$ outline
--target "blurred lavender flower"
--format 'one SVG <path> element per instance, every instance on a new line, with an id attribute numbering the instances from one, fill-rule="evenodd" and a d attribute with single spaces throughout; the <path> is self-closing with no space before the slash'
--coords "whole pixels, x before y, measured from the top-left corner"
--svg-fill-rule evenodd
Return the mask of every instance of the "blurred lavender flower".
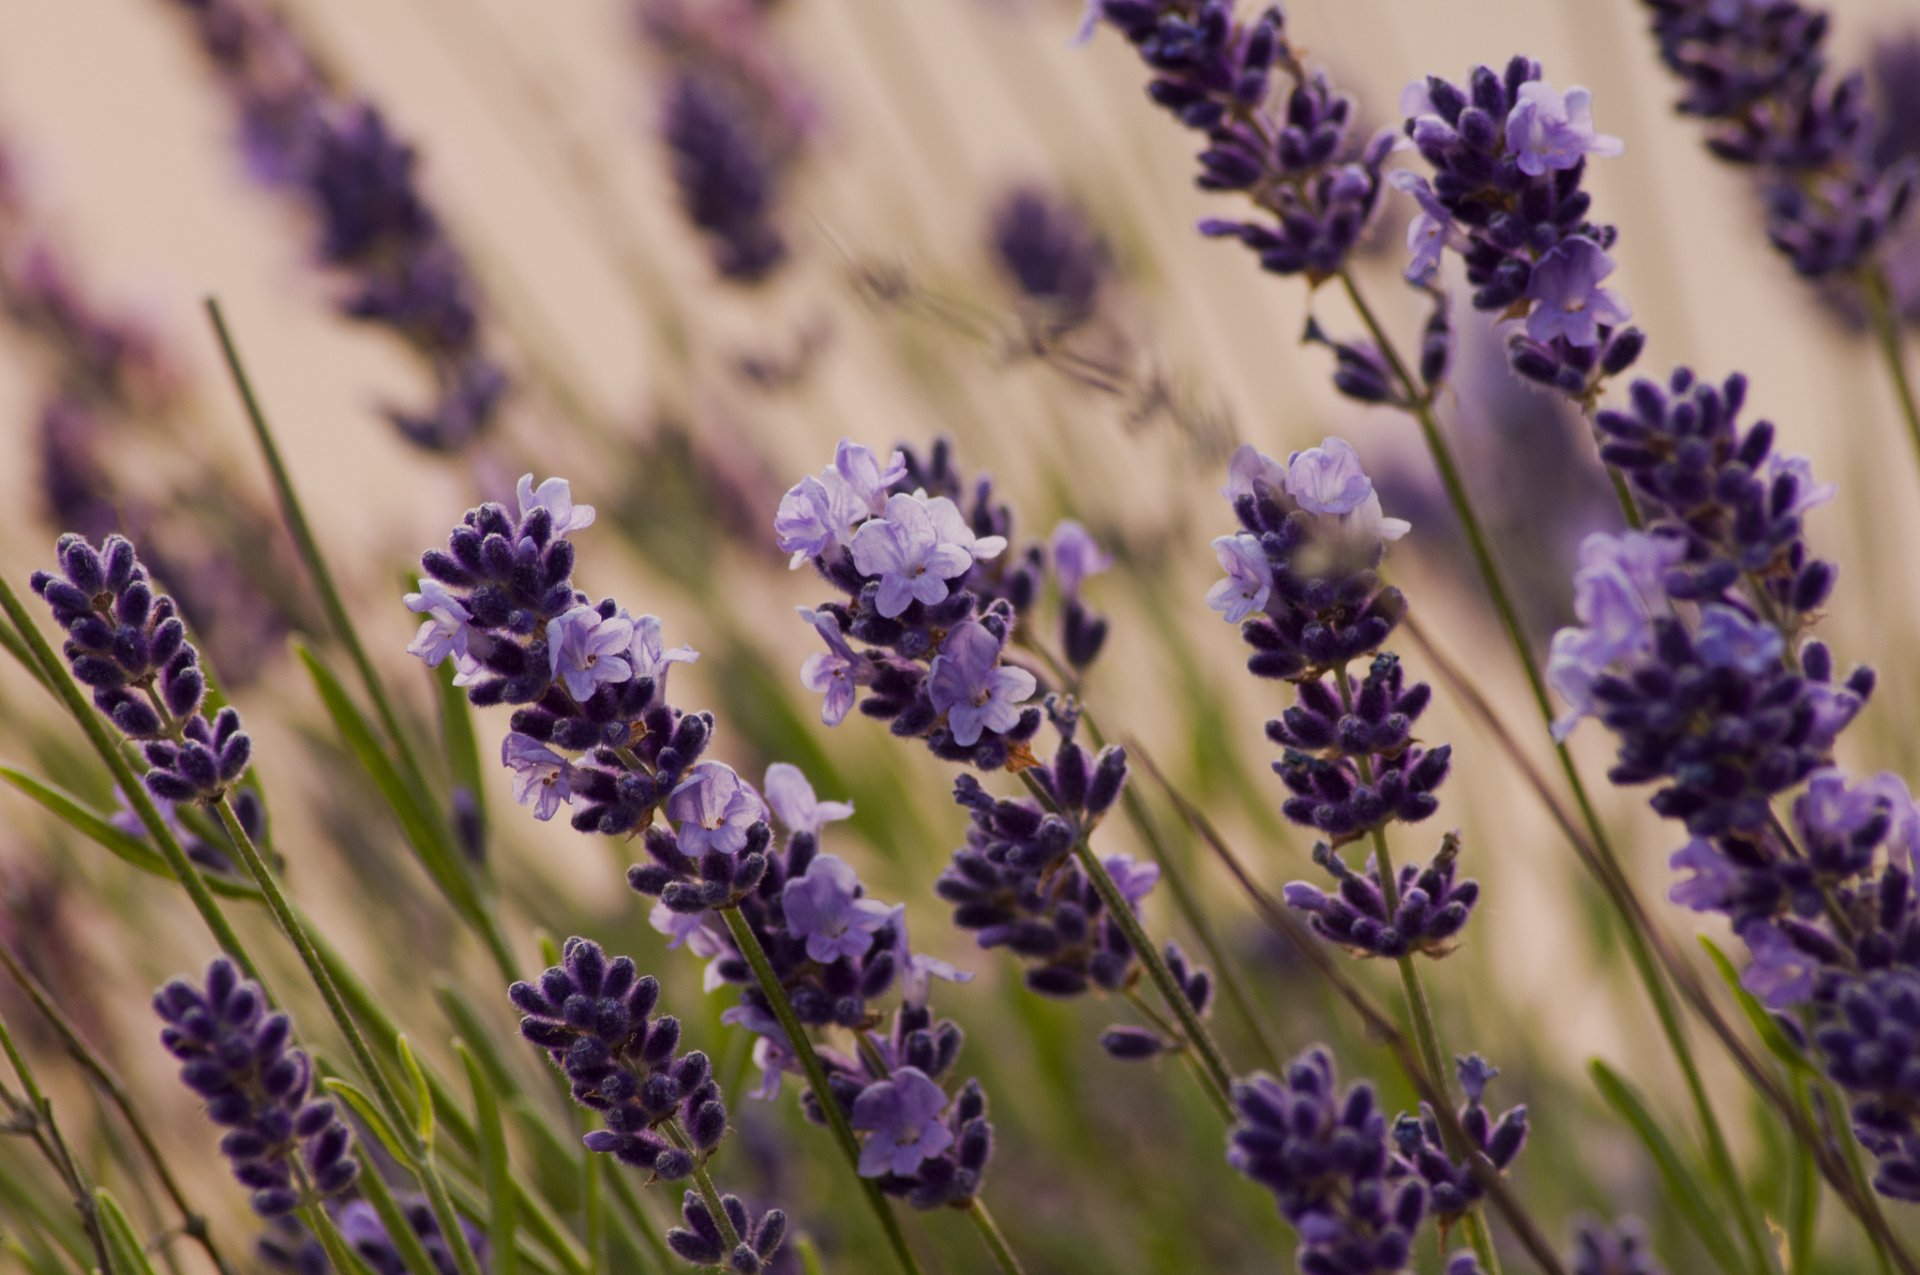
<path id="1" fill-rule="evenodd" d="M 1593 1217 L 1583 1217 L 1576 1220 L 1572 1275 L 1666 1275 L 1665 1270 L 1653 1256 L 1644 1229 L 1637 1219 L 1625 1216 L 1611 1225 Z"/>
<path id="2" fill-rule="evenodd" d="M 110 535 L 98 551 L 82 537 L 68 535 L 56 544 L 62 575 L 37 570 L 30 579 L 33 590 L 47 601 L 57 622 L 68 633 L 64 651 L 76 679 L 93 690 L 93 702 L 127 738 L 142 742 L 149 768 L 143 781 L 153 796 L 171 802 L 211 803 L 222 799 L 244 774 L 251 757 L 251 742 L 235 709 L 223 706 L 211 719 L 204 713 L 205 678 L 171 598 L 155 592 L 129 540 Z"/>
<path id="3" fill-rule="evenodd" d="M 414 149 L 392 133 L 377 107 L 338 89 L 283 18 L 255 0 L 175 0 L 240 117 L 239 145 L 252 178 L 299 201 L 312 219 L 315 256 L 347 282 L 337 308 L 349 318 L 378 325 L 400 339 L 422 359 L 436 384 L 436 400 L 426 410 L 389 408 L 386 413 L 405 439 L 432 452 L 459 451 L 489 429 L 508 389 L 508 375 L 488 351 L 482 304 L 471 270 L 416 182 Z"/>
<path id="4" fill-rule="evenodd" d="M 334 1217 L 341 1236 L 376 1275 L 408 1275 L 399 1247 L 370 1203 L 355 1199 L 340 1205 Z M 261 1238 L 257 1252 L 272 1269 L 294 1275 L 333 1275 L 323 1246 L 298 1223 L 284 1219 L 285 1231 Z M 426 1197 L 408 1194 L 397 1200 L 409 1227 L 421 1243 L 437 1275 L 457 1275 L 458 1268 Z M 485 1268 L 489 1254 L 486 1233 L 462 1216 L 461 1227 L 468 1244 Z"/>
<path id="5" fill-rule="evenodd" d="M 1828 77 L 1824 45 L 1830 24 L 1826 14 L 1787 0 L 1761 5 L 1725 5 L 1702 0 L 1646 0 L 1662 60 L 1685 87 L 1676 109 L 1710 123 L 1708 149 L 1723 161 L 1749 168 L 1758 178 L 1766 201 L 1768 237 L 1804 277 L 1820 278 L 1869 264 L 1912 200 L 1916 170 L 1911 158 L 1879 152 L 1864 76 L 1857 71 L 1834 80 Z"/>
<path id="6" fill-rule="evenodd" d="M 238 1180 L 252 1191 L 252 1208 L 263 1217 L 279 1218 L 306 1204 L 343 1192 L 355 1181 L 361 1167 L 352 1154 L 352 1135 L 330 1101 L 310 1098 L 312 1071 L 307 1055 L 290 1047 L 291 1023 L 285 1014 L 270 1012 L 259 986 L 243 980 L 232 963 L 222 958 L 211 963 L 203 986 L 179 979 L 157 991 L 152 1005 L 165 1024 L 161 1043 L 182 1063 L 181 1081 L 204 1100 L 209 1119 L 228 1130 L 220 1145 Z"/>
<path id="7" fill-rule="evenodd" d="M 1108 249 L 1080 207 L 1036 187 L 1022 185 L 1009 190 L 991 208 L 989 243 L 997 269 L 1022 299 L 1031 327 L 1040 337 L 1055 339 L 1083 325 L 1093 316 L 1110 264 Z"/>

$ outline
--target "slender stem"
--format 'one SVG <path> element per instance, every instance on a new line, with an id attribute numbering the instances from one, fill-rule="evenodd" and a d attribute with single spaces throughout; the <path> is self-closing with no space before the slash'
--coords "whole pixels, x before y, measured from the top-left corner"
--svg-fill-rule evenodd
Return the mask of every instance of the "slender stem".
<path id="1" fill-rule="evenodd" d="M 1555 715 L 1541 671 L 1450 448 L 1427 399 L 1349 271 L 1340 274 L 1346 293 L 1407 396 L 1455 514 L 1464 531 L 1482 579 L 1522 667 L 1541 718 L 1550 728 Z M 1708 1157 L 1722 1190 L 1729 1198 L 1756 1270 L 1769 1270 L 1763 1233 L 1752 1202 L 1742 1185 L 1720 1123 L 1701 1080 L 1685 1030 L 1657 967 L 1646 953 L 1632 916 L 1613 898 L 1628 935 L 1628 948 L 1672 1052 L 1681 1069 L 1707 1143 Z M 1554 744 L 1563 773 L 1580 809 L 1599 859 L 1625 889 L 1626 881 L 1567 747 L 1557 739 Z M 1629 493 L 1619 487 L 1623 510 L 1632 522 L 1639 516 Z"/>
<path id="2" fill-rule="evenodd" d="M 1916 459 L 1920 462 L 1920 402 L 1905 367 L 1899 321 L 1884 270 L 1877 266 L 1864 271 L 1861 281 L 1871 323 L 1896 396 Z"/>
<path id="3" fill-rule="evenodd" d="M 1091 828 L 1081 827 L 1073 847 L 1074 856 L 1100 896 L 1108 914 L 1146 970 L 1166 1006 L 1179 1021 L 1184 1038 L 1200 1060 L 1205 1092 L 1223 1120 L 1231 1123 L 1233 1074 L 1216 1042 L 1141 923 L 1132 906 L 1091 847 Z M 1020 778 L 1042 805 L 1057 810 L 1057 802 L 1025 771 Z"/>
<path id="4" fill-rule="evenodd" d="M 265 985 L 255 964 L 212 893 L 163 818 L 104 721 L 84 696 L 66 667 L 25 610 L 16 592 L 4 578 L 0 578 L 0 605 L 40 665 L 49 686 L 80 725 L 193 904 L 220 948 L 255 982 Z"/>
<path id="5" fill-rule="evenodd" d="M 72 1197 L 72 1201 L 81 1218 L 85 1232 L 104 1272 L 113 1271 L 92 1191 L 60 1130 L 52 1107 L 30 1065 L 16 1044 L 4 1020 L 0 1018 L 0 1051 L 4 1051 L 24 1091 L 30 1133 Z"/>
<path id="6" fill-rule="evenodd" d="M 23 966 L 8 945 L 0 943 L 0 963 L 58 1034 L 68 1052 L 91 1078 L 96 1088 L 110 1101 L 126 1123 L 164 1191 L 181 1216 L 181 1232 L 196 1242 L 221 1275 L 231 1275 L 232 1268 L 226 1263 L 212 1237 L 205 1216 L 192 1207 L 171 1170 L 138 1108 L 134 1105 L 122 1081 L 96 1049 L 91 1046 L 30 971 Z"/>
<path id="7" fill-rule="evenodd" d="M 606 1175 L 601 1157 L 589 1151 L 583 1158 L 583 1188 L 586 1229 L 585 1243 L 592 1262 L 601 1263 L 608 1260 L 606 1219 L 604 1206 L 603 1183 Z"/>
<path id="8" fill-rule="evenodd" d="M 1025 1275 L 1024 1269 L 983 1201 L 976 1196 L 970 1203 L 967 1209 L 968 1216 L 1002 1272 L 1006 1275 Z"/>
<path id="9" fill-rule="evenodd" d="M 367 1269 L 365 1261 L 358 1256 L 344 1240 L 332 1218 L 321 1204 L 315 1203 L 300 1207 L 299 1215 L 317 1239 L 326 1255 L 329 1268 L 341 1275 L 359 1275 Z"/>
<path id="10" fill-rule="evenodd" d="M 909 1275 L 921 1275 L 921 1268 L 914 1257 L 890 1205 L 872 1180 L 858 1175 L 859 1147 L 846 1115 L 832 1091 L 828 1075 L 753 929 L 735 906 L 720 910 L 737 947 L 747 960 L 798 1060 L 835 1140 L 868 1201 L 903 1272 Z"/>
<path id="11" fill-rule="evenodd" d="M 672 1257 L 664 1243 L 657 1225 L 646 1212 L 640 1199 L 626 1175 L 616 1173 L 605 1176 L 616 1202 L 627 1219 L 639 1233 L 662 1270 L 671 1269 Z"/>
<path id="12" fill-rule="evenodd" d="M 354 1057 L 356 1066 L 372 1087 L 375 1098 L 394 1131 L 406 1139 L 414 1162 L 411 1167 L 421 1182 L 460 1275 L 482 1275 L 429 1151 L 420 1141 L 412 1119 L 371 1050 L 306 929 L 289 904 L 273 874 L 225 796 L 213 804 L 218 817 L 255 880 L 277 924 L 295 948 Z"/>
<path id="13" fill-rule="evenodd" d="M 453 846 L 445 809 L 435 802 L 412 743 L 348 614 L 340 592 L 308 520 L 217 300 L 208 296 L 204 305 L 276 491 L 285 523 L 310 574 L 334 638 L 345 647 L 394 750 L 406 782 L 434 823 L 435 834 Z M 519 976 L 512 952 L 486 894 L 476 887 L 472 923 L 505 979 Z M 469 857 L 458 852 L 453 857 L 462 873 L 475 876 Z"/>
<path id="14" fill-rule="evenodd" d="M 694 1153 L 693 1146 L 676 1116 L 668 1120 L 664 1126 L 670 1140 L 678 1147 L 694 1156 L 692 1175 L 695 1187 L 721 1234 L 729 1255 L 743 1243 L 742 1239 L 728 1214 L 701 1157 Z"/>

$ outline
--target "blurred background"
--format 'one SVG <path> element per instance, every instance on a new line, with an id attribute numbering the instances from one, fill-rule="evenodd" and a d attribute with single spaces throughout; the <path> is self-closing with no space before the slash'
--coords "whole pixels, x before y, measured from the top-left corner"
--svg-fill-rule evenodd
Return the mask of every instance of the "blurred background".
<path id="1" fill-rule="evenodd" d="M 1026 994 L 1010 957 L 974 950 L 930 891 L 963 830 L 948 769 L 858 717 L 829 732 L 796 675 L 813 578 L 788 573 L 769 532 L 778 495 L 848 436 L 877 447 L 949 436 L 966 470 L 991 472 L 1031 540 L 1073 516 L 1119 559 L 1088 591 L 1114 627 L 1087 694 L 1110 730 L 1141 739 L 1272 887 L 1314 873 L 1308 837 L 1282 824 L 1262 723 L 1282 706 L 1277 688 L 1246 676 L 1239 637 L 1204 606 L 1227 453 L 1241 440 L 1281 454 L 1338 432 L 1358 445 L 1391 513 L 1415 524 L 1388 564 L 1428 631 L 1509 719 L 1532 727 L 1532 709 L 1409 421 L 1337 398 L 1325 349 L 1300 342 L 1309 313 L 1351 331 L 1343 299 L 1260 273 L 1245 252 L 1191 232 L 1218 205 L 1189 185 L 1192 142 L 1145 101 L 1137 59 L 1109 34 L 1076 48 L 1079 0 L 681 0 L 288 0 L 279 11 L 336 90 L 377 104 L 478 285 L 488 353 L 513 381 L 484 439 L 437 455 L 406 442 L 386 413 L 431 398 L 433 383 L 402 341 L 338 315 L 342 276 L 315 266 L 311 217 L 242 163 L 232 110 L 177 0 L 0 0 L 0 247 L 8 322 L 0 337 L 0 569 L 21 584 L 65 527 L 135 530 L 249 723 L 289 885 L 429 1053 L 454 1069 L 440 983 L 474 1006 L 541 1101 L 485 953 L 453 921 L 285 648 L 293 635 L 329 647 L 200 306 L 219 296 L 363 638 L 432 739 L 432 683 L 408 657 L 410 566 L 473 503 L 506 495 L 520 472 L 565 475 L 601 521 L 579 537 L 581 586 L 659 616 L 705 658 L 674 676 L 678 702 L 715 709 L 719 755 L 753 776 L 783 758 L 859 810 L 838 844 L 880 897 L 908 902 L 918 943 L 979 975 L 940 1004 L 970 1032 L 962 1068 L 986 1081 L 1001 1140 L 986 1195 L 1033 1271 L 1277 1271 L 1286 1241 L 1266 1195 L 1225 1170 L 1217 1123 L 1175 1069 L 1113 1063 L 1091 1046 L 1110 1011 Z M 1841 493 L 1811 521 L 1814 544 L 1843 568 L 1824 637 L 1883 678 L 1844 763 L 1914 776 L 1919 498 L 1885 379 L 1845 297 L 1822 303 L 1768 249 L 1751 192 L 1678 117 L 1636 4 L 1295 0 L 1289 28 L 1376 125 L 1394 123 L 1403 84 L 1525 52 L 1559 85 L 1585 84 L 1627 155 L 1591 170 L 1598 216 L 1621 226 L 1617 286 L 1652 339 L 1639 368 L 1748 373 L 1751 405 Z M 1535 1132 L 1514 1184 L 1559 1234 L 1581 1210 L 1642 1214 L 1672 1272 L 1704 1269 L 1642 1148 L 1599 1098 L 1585 1067 L 1596 1056 L 1633 1077 L 1661 1117 L 1685 1111 L 1678 1080 L 1597 898 L 1541 805 L 1444 685 L 1424 731 L 1456 745 L 1454 776 L 1422 838 L 1457 828 L 1486 895 L 1467 945 L 1430 975 L 1449 1042 L 1501 1066 L 1496 1107 L 1527 1101 Z M 0 931 L 123 1072 L 235 1252 L 255 1227 L 144 1008 L 152 987 L 213 955 L 184 901 L 7 793 L 0 835 Z M 1463 306 L 1455 382 L 1441 408 L 1540 645 L 1566 619 L 1575 546 L 1612 508 L 1581 422 L 1509 378 L 1494 339 Z M 747 1044 L 619 883 L 628 850 L 530 819 L 487 766 L 485 849 L 525 973 L 540 967 L 536 935 L 589 934 L 660 976 L 691 1038 L 741 1075 Z M 685 80 L 717 65 L 746 88 L 773 170 L 782 259 L 750 279 L 687 219 L 665 130 Z M 1404 1108 L 1405 1088 L 1196 845 L 1175 839 L 1215 929 L 1255 990 L 1258 1033 L 1226 1007 L 1216 1014 L 1236 1063 L 1263 1068 L 1319 1039 Z M 879 1270 L 863 1218 L 847 1216 L 824 1133 L 735 1091 L 739 1132 L 721 1176 L 759 1201 L 782 1203 L 837 1272 Z M 1920 20 L 1909 0 L 1838 0 L 1837 59 L 1884 64 L 1895 144 L 1920 151 Z M 114 809 L 71 726 L 11 664 L 0 672 L 5 758 Z M 0 986 L 0 1010 L 38 1057 L 97 1172 L 166 1228 L 113 1127 L 17 998 Z M 1604 813 L 1645 897 L 1663 900 L 1674 841 L 1634 791 L 1601 790 Z M 0 1235 L 72 1229 L 38 1162 L 15 1140 L 0 1145 Z M 1390 208 L 1364 269 L 1394 331 L 1413 341 L 1426 302 L 1398 284 L 1405 211 Z M 1786 1192 L 1778 1132 L 1719 1084 L 1750 1180 L 1771 1201 Z M 950 1272 L 983 1268 L 957 1215 L 916 1226 Z M 1817 1270 L 1864 1271 L 1850 1223 L 1832 1209 Z M 1695 916 L 1659 901 L 1656 913 L 1691 953 Z M 1605 740 L 1575 737 L 1589 776 L 1604 772 Z M 480 715 L 482 757 L 496 749 L 505 714 Z M 1157 897 L 1154 930 L 1192 937 Z M 1439 680 L 1421 652 L 1402 651 L 1413 675 Z"/>

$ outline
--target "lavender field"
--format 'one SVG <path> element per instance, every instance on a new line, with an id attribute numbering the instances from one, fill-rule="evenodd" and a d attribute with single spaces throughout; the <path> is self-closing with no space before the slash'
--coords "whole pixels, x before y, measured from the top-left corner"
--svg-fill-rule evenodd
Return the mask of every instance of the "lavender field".
<path id="1" fill-rule="evenodd" d="M 15 0 L 0 11 L 0 827 L 0 1271 L 37 1275 L 754 1275 L 1501 1275 L 1920 1275 L 1920 558 L 1920 15 L 1907 0 L 1472 0 L 566 0 Z"/>

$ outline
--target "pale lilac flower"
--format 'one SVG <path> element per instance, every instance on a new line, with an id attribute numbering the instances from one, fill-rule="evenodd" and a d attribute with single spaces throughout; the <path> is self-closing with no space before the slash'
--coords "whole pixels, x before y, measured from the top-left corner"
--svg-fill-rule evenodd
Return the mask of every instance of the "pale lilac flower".
<path id="1" fill-rule="evenodd" d="M 1336 437 L 1327 437 L 1321 446 L 1296 452 L 1290 456 L 1287 469 L 1287 491 L 1306 512 L 1318 515 L 1346 515 L 1358 509 L 1373 492 L 1373 485 L 1351 445 Z"/>
<path id="2" fill-rule="evenodd" d="M 1920 812 L 1906 783 L 1901 777 L 1890 772 L 1883 773 L 1863 782 L 1862 787 L 1873 792 L 1887 804 L 1890 820 L 1886 843 L 1890 864 L 1912 875 L 1920 870 Z"/>
<path id="3" fill-rule="evenodd" d="M 658 617 L 648 615 L 631 620 L 633 635 L 627 654 L 633 678 L 650 678 L 655 682 L 655 700 L 664 699 L 669 666 L 676 663 L 694 663 L 699 659 L 699 652 L 686 646 L 665 649 L 662 634 L 662 623 Z M 627 618 L 623 610 L 620 618 Z"/>
<path id="4" fill-rule="evenodd" d="M 1230 459 L 1228 484 L 1220 491 L 1229 502 L 1263 491 L 1275 494 L 1284 493 L 1287 489 L 1287 467 L 1277 460 L 1259 451 L 1249 444 L 1241 444 Z"/>
<path id="5" fill-rule="evenodd" d="M 1409 223 L 1406 242 L 1411 257 L 1404 277 L 1415 283 L 1425 282 L 1438 270 L 1443 251 L 1457 239 L 1453 218 L 1424 177 L 1407 170 L 1398 170 L 1388 176 L 1389 183 L 1414 199 L 1420 211 Z"/>
<path id="6" fill-rule="evenodd" d="M 723 1011 L 719 1019 L 723 1024 L 741 1026 L 756 1037 L 752 1058 L 761 1073 L 761 1084 L 749 1092 L 753 1097 L 770 1102 L 779 1097 L 785 1073 L 801 1073 L 798 1061 L 782 1028 L 770 1011 L 753 1005 L 741 1004 Z"/>
<path id="7" fill-rule="evenodd" d="M 857 1172 L 865 1178 L 913 1174 L 924 1160 L 938 1155 L 952 1144 L 953 1136 L 941 1119 L 948 1102 L 944 1091 L 916 1067 L 904 1067 L 887 1079 L 868 1086 L 855 1100 L 851 1123 L 854 1128 L 870 1134 L 862 1145 Z"/>
<path id="8" fill-rule="evenodd" d="M 811 862 L 805 875 L 787 880 L 782 892 L 782 907 L 789 932 L 804 939 L 809 959 L 825 965 L 843 956 L 856 960 L 872 949 L 876 933 L 887 924 L 891 909 L 881 902 L 860 896 L 861 885 L 853 869 L 835 855 L 819 855 Z"/>
<path id="9" fill-rule="evenodd" d="M 593 608 L 580 604 L 549 621 L 546 632 L 551 675 L 563 681 L 569 693 L 579 702 L 588 699 L 600 684 L 627 682 L 633 674 L 627 655 L 633 640 L 633 624 L 624 618 L 605 619 Z"/>
<path id="10" fill-rule="evenodd" d="M 721 762 L 703 761 L 694 766 L 669 796 L 665 812 L 677 825 L 677 835 L 681 851 L 695 857 L 710 850 L 731 856 L 745 847 L 749 828 L 764 818 L 764 805 L 755 790 L 730 767 Z"/>
<path id="11" fill-rule="evenodd" d="M 984 730 L 1002 734 L 1012 729 L 1020 717 L 1019 706 L 1037 690 L 1036 678 L 1027 670 L 999 664 L 1001 641 L 976 620 L 966 620 L 949 632 L 929 670 L 928 689 L 935 710 L 946 715 L 947 725 L 956 743 L 964 747 L 975 744 Z"/>
<path id="12" fill-rule="evenodd" d="M 405 594 L 403 600 L 408 609 L 426 617 L 406 650 L 420 658 L 430 667 L 436 667 L 451 655 L 459 668 L 469 664 L 470 614 L 464 604 L 439 581 L 428 577 L 419 580 L 419 591 Z"/>
<path id="13" fill-rule="evenodd" d="M 896 966 L 902 973 L 904 1002 L 911 1008 L 924 1009 L 929 1001 L 932 979 L 937 979 L 962 984 L 972 981 L 972 973 L 960 970 L 946 961 L 924 954 L 914 953 L 910 948 L 905 904 L 895 906 L 889 919 L 894 935 L 894 953 Z"/>
<path id="14" fill-rule="evenodd" d="M 907 474 L 904 453 L 897 449 L 891 453 L 884 469 L 873 450 L 843 438 L 836 449 L 834 470 L 869 514 L 878 515 L 884 511 L 890 488 Z"/>
<path id="15" fill-rule="evenodd" d="M 1553 723 L 1555 737 L 1564 740 L 1581 718 L 1593 713 L 1592 684 L 1611 664 L 1651 649 L 1653 618 L 1671 612 L 1663 581 L 1665 574 L 1685 556 L 1685 545 L 1679 539 L 1637 532 L 1619 534 L 1593 533 L 1582 542 L 1575 584 L 1574 609 L 1580 624 L 1556 632 L 1549 650 L 1548 679 L 1569 706 L 1569 712 Z"/>
<path id="16" fill-rule="evenodd" d="M 870 684 L 874 672 L 872 661 L 852 648 L 843 637 L 837 617 L 831 612 L 799 608 L 800 617 L 811 625 L 827 644 L 830 650 L 812 654 L 804 661 L 801 671 L 801 682 L 809 689 L 824 695 L 821 716 L 824 725 L 837 726 L 846 716 L 854 704 L 857 686 Z"/>
<path id="17" fill-rule="evenodd" d="M 1575 347 L 1591 347 L 1599 344 L 1599 327 L 1619 325 L 1630 317 L 1630 310 L 1617 294 L 1599 285 L 1616 268 L 1613 262 L 1596 243 L 1579 235 L 1567 238 L 1540 258 L 1534 266 L 1525 297 L 1535 304 L 1526 321 L 1527 335 L 1543 345 L 1562 338 Z"/>
<path id="18" fill-rule="evenodd" d="M 1520 85 L 1516 103 L 1507 117 L 1505 137 L 1521 171 L 1536 178 L 1551 170 L 1566 170 L 1577 166 L 1587 155 L 1614 157 L 1624 153 L 1624 144 L 1620 138 L 1595 133 L 1590 91 L 1580 86 L 1569 89 L 1563 97 L 1547 82 L 1537 80 Z"/>
<path id="19" fill-rule="evenodd" d="M 770 764 L 764 778 L 764 798 L 788 833 L 803 833 L 816 836 L 827 823 L 851 818 L 855 810 L 850 802 L 819 802 L 812 786 L 798 767 L 784 761 Z"/>
<path id="20" fill-rule="evenodd" d="M 1226 622 L 1239 624 L 1251 614 L 1265 607 L 1273 587 L 1272 566 L 1257 536 L 1245 532 L 1234 535 L 1218 537 L 1212 542 L 1218 561 L 1228 575 L 1212 587 L 1205 598 L 1209 607 L 1222 613 Z"/>
<path id="21" fill-rule="evenodd" d="M 1820 963 L 1766 921 L 1754 920 L 1742 925 L 1737 932 L 1749 947 L 1753 960 L 1741 976 L 1743 986 L 1771 1010 L 1786 1011 L 1812 997 Z"/>
<path id="22" fill-rule="evenodd" d="M 1695 641 L 1700 658 L 1709 666 L 1736 668 L 1754 677 L 1780 665 L 1785 644 L 1779 630 L 1770 625 L 1752 621 L 1735 609 L 1721 604 L 1704 608 Z"/>
<path id="23" fill-rule="evenodd" d="M 1086 579 L 1109 569 L 1114 563 L 1111 557 L 1079 522 L 1067 518 L 1056 525 L 1050 540 L 1050 553 L 1062 593 L 1068 597 L 1077 597 L 1080 586 Z"/>
<path id="24" fill-rule="evenodd" d="M 567 759 L 538 740 L 516 731 L 508 734 L 502 743 L 502 762 L 512 773 L 511 787 L 515 801 L 522 805 L 533 804 L 536 820 L 549 820 L 563 803 L 570 799 L 571 766 Z"/>
<path id="25" fill-rule="evenodd" d="M 1004 536 L 993 535 L 981 537 L 976 535 L 956 504 L 949 497 L 941 496 L 924 501 L 941 542 L 962 547 L 977 561 L 991 560 L 1007 548 L 1008 542 Z M 922 491 L 915 498 L 925 499 Z"/>
<path id="26" fill-rule="evenodd" d="M 569 481 L 557 477 L 549 478 L 535 488 L 532 473 L 527 473 L 519 479 L 516 492 L 522 521 L 536 508 L 545 508 L 551 517 L 553 536 L 560 537 L 592 525 L 597 514 L 593 506 L 573 503 Z"/>
<path id="27" fill-rule="evenodd" d="M 1806 457 L 1775 453 L 1770 457 L 1767 477 L 1770 485 L 1776 482 L 1783 476 L 1790 476 L 1795 482 L 1796 498 L 1784 512 L 1799 516 L 1831 501 L 1837 495 L 1837 485 L 1832 483 L 1819 483 L 1815 479 L 1811 463 Z"/>
<path id="28" fill-rule="evenodd" d="M 1159 865 L 1154 863 L 1137 863 L 1131 856 L 1119 854 L 1107 857 L 1104 863 L 1122 897 L 1131 905 L 1137 907 L 1157 884 L 1161 871 Z"/>
<path id="29" fill-rule="evenodd" d="M 728 950 L 724 929 L 710 910 L 696 913 L 675 912 L 663 902 L 656 901 L 649 913 L 649 924 L 657 932 L 669 938 L 668 950 L 685 948 L 697 957 L 710 958 L 721 955 Z"/>
<path id="30" fill-rule="evenodd" d="M 897 618 L 915 601 L 931 605 L 948 597 L 948 580 L 961 576 L 972 567 L 975 558 L 970 543 L 947 538 L 936 524 L 931 502 L 919 495 L 895 495 L 888 499 L 885 516 L 862 523 L 851 540 L 854 562 L 861 574 L 881 580 L 874 604 L 882 617 Z M 939 498 L 952 510 L 951 501 Z"/>
<path id="31" fill-rule="evenodd" d="M 826 470 L 818 477 L 810 475 L 790 489 L 780 501 L 774 524 L 779 549 L 791 553 L 790 568 L 797 568 L 805 561 L 852 542 L 855 527 L 869 514 L 856 492 L 834 470 Z"/>
<path id="32" fill-rule="evenodd" d="M 1677 872 L 1691 872 L 1691 876 L 1676 882 L 1669 890 L 1668 897 L 1671 902 L 1698 912 L 1720 911 L 1727 907 L 1739 885 L 1739 871 L 1710 840 L 1696 837 L 1669 858 L 1669 866 Z"/>

